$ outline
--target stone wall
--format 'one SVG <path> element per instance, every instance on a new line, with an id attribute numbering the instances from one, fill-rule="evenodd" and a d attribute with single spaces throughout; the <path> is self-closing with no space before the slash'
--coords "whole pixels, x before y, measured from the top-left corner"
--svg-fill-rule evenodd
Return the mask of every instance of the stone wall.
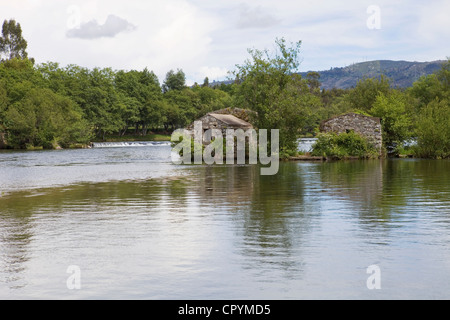
<path id="1" fill-rule="evenodd" d="M 380 120 L 379 118 L 373 117 L 352 113 L 349 113 L 343 115 L 332 118 L 321 123 L 320 128 L 320 132 L 334 132 L 338 134 L 340 133 L 352 131 L 361 135 L 367 139 L 371 143 L 376 147 L 379 152 L 381 152 L 382 146 L 382 132 Z"/>

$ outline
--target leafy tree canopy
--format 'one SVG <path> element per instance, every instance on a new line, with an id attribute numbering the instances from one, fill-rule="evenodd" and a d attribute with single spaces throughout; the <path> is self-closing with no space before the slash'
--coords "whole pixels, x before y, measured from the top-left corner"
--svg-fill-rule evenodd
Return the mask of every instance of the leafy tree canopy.
<path id="1" fill-rule="evenodd" d="M 13 19 L 9 20 L 4 20 L 2 27 L 2 35 L 0 38 L 0 57 L 4 56 L 6 59 L 10 59 L 17 58 L 25 59 L 29 56 L 26 51 L 27 47 L 27 41 L 23 38 L 22 34 L 22 30 L 20 24 Z"/>

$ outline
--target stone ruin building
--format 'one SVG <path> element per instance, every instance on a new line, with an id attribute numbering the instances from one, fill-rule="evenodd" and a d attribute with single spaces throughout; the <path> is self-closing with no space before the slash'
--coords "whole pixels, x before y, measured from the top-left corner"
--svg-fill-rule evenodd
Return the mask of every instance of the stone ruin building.
<path id="1" fill-rule="evenodd" d="M 320 132 L 334 132 L 338 134 L 345 132 L 353 131 L 359 134 L 367 139 L 369 143 L 372 143 L 376 148 L 381 155 L 382 147 L 382 130 L 381 125 L 380 118 L 374 117 L 353 113 L 349 113 L 334 117 L 322 122 L 320 125 Z"/>

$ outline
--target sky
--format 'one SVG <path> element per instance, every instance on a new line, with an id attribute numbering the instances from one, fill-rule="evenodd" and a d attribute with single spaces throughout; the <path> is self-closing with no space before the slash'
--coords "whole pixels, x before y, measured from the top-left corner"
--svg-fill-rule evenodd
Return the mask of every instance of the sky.
<path id="1" fill-rule="evenodd" d="M 206 76 L 211 82 L 226 79 L 230 71 L 250 57 L 248 48 L 275 50 L 275 38 L 284 38 L 289 42 L 302 41 L 300 56 L 301 62 L 299 71 L 320 71 L 366 61 L 386 59 L 391 60 L 424 61 L 443 60 L 450 56 L 450 0 L 444 0 L 357 0 L 340 1 L 336 0 L 160 0 L 0 0 L 0 21 L 14 19 L 21 24 L 23 35 L 28 43 L 28 54 L 35 59 L 36 63 L 57 62 L 62 66 L 73 64 L 89 68 L 111 68 L 115 70 L 153 70 L 162 83 L 168 70 L 182 69 L 186 73 L 187 84 L 202 83 Z"/>

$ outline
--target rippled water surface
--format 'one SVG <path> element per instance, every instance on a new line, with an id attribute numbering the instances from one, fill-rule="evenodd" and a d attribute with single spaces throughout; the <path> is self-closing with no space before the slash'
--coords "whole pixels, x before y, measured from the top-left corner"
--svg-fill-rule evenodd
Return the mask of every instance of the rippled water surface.
<path id="1" fill-rule="evenodd" d="M 450 162 L 406 159 L 375 161 L 311 162 L 282 162 L 276 176 L 261 176 L 258 166 L 239 165 L 173 165 L 170 160 L 170 145 L 155 145 L 32 152 L 0 152 L 0 298 L 53 299 L 305 299 L 449 299 L 450 293 Z M 369 289 L 367 268 L 374 265 L 379 268 L 377 281 L 381 289 Z M 80 288 L 69 289 L 73 273 L 67 272 L 77 266 Z"/>

